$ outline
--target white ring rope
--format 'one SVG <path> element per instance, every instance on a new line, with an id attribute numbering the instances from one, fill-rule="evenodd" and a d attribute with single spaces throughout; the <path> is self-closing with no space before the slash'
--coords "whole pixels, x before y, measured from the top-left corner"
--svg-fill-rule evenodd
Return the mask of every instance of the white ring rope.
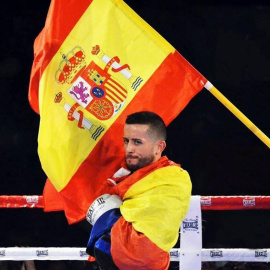
<path id="1" fill-rule="evenodd" d="M 7 248 L 0 248 L 0 261 L 6 261 L 10 260 L 14 261 L 37 260 L 69 260 L 88 261 L 88 255 L 85 251 L 85 248 L 75 248 L 65 247 L 61 248 L 57 247 L 54 248 L 50 247 L 9 247 Z M 201 256 L 202 262 L 219 261 L 249 262 L 270 262 L 270 249 L 202 249 Z M 170 251 L 170 255 L 171 261 L 180 261 L 180 249 L 175 248 Z"/>
<path id="2" fill-rule="evenodd" d="M 3 260 L 21 261 L 30 260 L 79 260 L 84 261 L 88 260 L 89 255 L 85 252 L 86 248 L 74 248 L 66 247 L 62 248 L 58 247 L 34 247 L 36 248 L 30 247 L 8 247 L 6 248 L 0 248 L 0 261 Z"/>
<path id="3" fill-rule="evenodd" d="M 220 261 L 224 261 L 245 262 L 270 262 L 270 249 L 202 249 L 201 256 L 201 262 Z M 170 251 L 170 255 L 171 261 L 180 261 L 180 254 L 181 250 L 179 249 L 173 249 Z"/>

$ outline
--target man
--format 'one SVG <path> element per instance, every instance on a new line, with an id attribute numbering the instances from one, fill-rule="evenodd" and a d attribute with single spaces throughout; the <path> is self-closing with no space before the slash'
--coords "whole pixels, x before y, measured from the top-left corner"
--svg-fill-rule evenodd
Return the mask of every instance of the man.
<path id="1" fill-rule="evenodd" d="M 140 269 L 163 270 L 168 269 L 170 262 L 169 250 L 177 243 L 180 225 L 188 210 L 191 193 L 191 182 L 187 172 L 162 154 L 166 146 L 166 127 L 162 119 L 156 113 L 145 111 L 135 113 L 128 116 L 124 127 L 124 135 L 125 161 L 122 166 L 105 184 L 106 194 L 98 198 L 90 207 L 86 218 L 93 226 L 87 248 L 87 252 L 93 256 L 104 270 L 116 269 L 125 270 L 136 270 Z"/>

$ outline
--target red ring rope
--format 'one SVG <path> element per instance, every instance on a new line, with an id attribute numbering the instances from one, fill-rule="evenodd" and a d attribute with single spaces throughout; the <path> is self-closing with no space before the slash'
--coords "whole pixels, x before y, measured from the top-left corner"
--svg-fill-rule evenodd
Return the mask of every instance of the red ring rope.
<path id="1" fill-rule="evenodd" d="M 8 196 L 6 195 L 2 195 L 4 196 L 0 196 L 0 208 L 24 208 L 28 207 L 29 208 L 44 208 L 43 197 L 43 196 L 32 195 L 30 196 L 25 195 L 23 196 L 12 195 Z"/>
<path id="2" fill-rule="evenodd" d="M 270 196 L 201 196 L 201 209 L 204 210 L 250 210 L 261 209 L 270 210 Z M 8 196 L 4 195 L 0 197 L 0 208 L 26 208 L 24 207 L 33 208 L 44 208 L 43 196 L 33 195 L 16 196 L 12 195 Z"/>

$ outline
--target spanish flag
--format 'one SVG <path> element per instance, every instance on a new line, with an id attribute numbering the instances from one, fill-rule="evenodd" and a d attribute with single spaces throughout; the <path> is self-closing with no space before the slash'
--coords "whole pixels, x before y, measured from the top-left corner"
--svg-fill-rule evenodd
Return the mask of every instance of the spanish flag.
<path id="1" fill-rule="evenodd" d="M 136 111 L 147 110 L 155 112 L 161 116 L 167 125 L 183 110 L 188 103 L 204 86 L 207 80 L 161 36 L 129 7 L 121 0 L 52 0 L 44 27 L 34 42 L 34 57 L 29 86 L 29 102 L 34 111 L 41 115 L 38 139 L 38 152 L 42 167 L 48 178 L 44 191 L 45 211 L 64 210 L 69 224 L 85 219 L 86 212 L 93 200 L 103 193 L 101 183 L 110 176 L 120 167 L 124 154 L 122 143 L 122 131 L 126 116 Z"/>

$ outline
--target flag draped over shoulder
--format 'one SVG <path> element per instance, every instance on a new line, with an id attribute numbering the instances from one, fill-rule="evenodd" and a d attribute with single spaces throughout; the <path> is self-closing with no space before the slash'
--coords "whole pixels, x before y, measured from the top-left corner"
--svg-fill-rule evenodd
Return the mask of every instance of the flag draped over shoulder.
<path id="1" fill-rule="evenodd" d="M 34 59 L 31 74 L 29 90 L 29 102 L 34 111 L 40 114 L 40 125 L 38 139 L 38 152 L 42 167 L 48 178 L 44 191 L 45 211 L 50 211 L 63 209 L 70 225 L 85 218 L 86 212 L 93 200 L 103 192 L 101 183 L 115 172 L 119 167 L 124 155 L 122 143 L 122 131 L 126 116 L 136 111 L 147 110 L 155 112 L 161 116 L 167 125 L 181 112 L 188 103 L 204 86 L 207 80 L 161 36 L 121 0 L 78 0 L 74 1 L 52 0 L 44 27 L 36 39 L 34 45 Z"/>

